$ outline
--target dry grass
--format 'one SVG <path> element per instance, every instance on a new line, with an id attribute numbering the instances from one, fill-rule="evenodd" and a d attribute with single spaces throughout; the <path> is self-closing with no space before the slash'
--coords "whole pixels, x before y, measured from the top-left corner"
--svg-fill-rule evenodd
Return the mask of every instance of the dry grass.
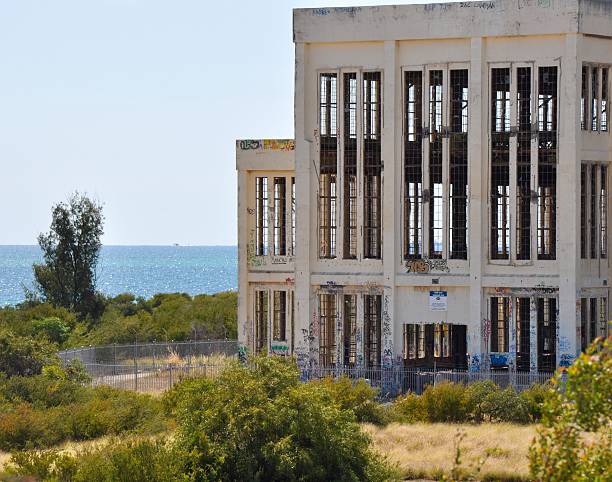
<path id="1" fill-rule="evenodd" d="M 515 481 L 528 480 L 528 448 L 535 435 L 536 427 L 505 424 L 460 425 L 436 424 L 416 424 L 408 425 L 392 424 L 386 427 L 378 427 L 367 424 L 363 427 L 373 438 L 374 446 L 393 463 L 397 463 L 404 477 L 411 479 L 425 478 L 430 479 L 437 479 L 443 474 L 448 474 L 453 465 L 457 430 L 465 431 L 465 437 L 461 443 L 462 465 L 468 467 L 477 465 L 479 460 L 486 459 L 479 476 L 481 479 Z"/>

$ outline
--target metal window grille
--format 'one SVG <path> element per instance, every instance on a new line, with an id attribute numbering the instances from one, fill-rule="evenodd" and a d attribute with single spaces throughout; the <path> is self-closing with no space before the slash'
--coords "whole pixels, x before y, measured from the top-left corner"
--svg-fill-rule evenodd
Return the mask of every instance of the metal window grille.
<path id="1" fill-rule="evenodd" d="M 291 236 L 290 255 L 295 257 L 296 253 L 296 195 L 295 197 L 296 192 L 295 177 L 291 177 Z"/>
<path id="2" fill-rule="evenodd" d="M 523 297 L 521 298 L 516 298 L 516 338 L 517 342 L 516 365 L 518 371 L 530 371 L 530 298 Z"/>
<path id="3" fill-rule="evenodd" d="M 381 358 L 381 333 L 382 311 L 382 295 L 364 295 L 364 321 L 365 339 L 364 354 L 367 367 L 376 367 L 380 366 Z"/>
<path id="4" fill-rule="evenodd" d="M 580 189 L 581 187 L 580 198 L 580 228 L 581 230 L 580 241 L 581 259 L 587 259 L 587 242 L 588 232 L 587 228 L 588 210 L 587 196 L 588 184 L 588 166 L 584 162 L 581 166 Z"/>
<path id="5" fill-rule="evenodd" d="M 355 259 L 357 255 L 357 84 L 357 73 L 345 73 L 343 82 L 344 90 L 343 94 L 344 120 L 344 231 L 344 251 L 343 255 L 345 259 Z"/>
<path id="6" fill-rule="evenodd" d="M 557 326 L 556 313 L 556 298 L 537 298 L 537 323 L 538 345 L 538 370 L 543 371 L 553 371 L 556 367 L 556 330 Z"/>
<path id="7" fill-rule="evenodd" d="M 588 72 L 588 67 L 583 65 L 582 70 L 582 75 L 581 98 L 581 130 L 587 130 L 587 124 L 586 120 L 588 117 L 588 99 L 589 95 Z"/>
<path id="8" fill-rule="evenodd" d="M 510 247 L 510 212 L 509 193 L 510 187 L 509 178 L 510 168 L 509 164 L 510 148 L 510 68 L 493 68 L 491 72 L 491 211 L 491 259 L 509 259 Z"/>
<path id="9" fill-rule="evenodd" d="M 591 70 L 591 131 L 598 131 L 598 121 L 599 101 L 598 97 L 599 93 L 599 82 L 598 67 L 592 67 Z"/>
<path id="10" fill-rule="evenodd" d="M 382 170 L 381 147 L 381 109 L 382 105 L 381 88 L 381 72 L 365 72 L 363 76 L 363 115 L 364 155 L 364 258 L 381 259 L 382 234 L 381 230 L 382 220 Z"/>
<path id="11" fill-rule="evenodd" d="M 404 324 L 404 360 L 412 360 L 417 358 L 418 334 L 418 325 L 414 324 Z"/>
<path id="12" fill-rule="evenodd" d="M 557 67 L 539 67 L 538 116 L 538 194 L 537 217 L 537 237 L 538 259 L 556 260 L 556 202 L 557 150 Z"/>
<path id="13" fill-rule="evenodd" d="M 530 235 L 531 225 L 531 128 L 532 121 L 531 104 L 531 68 L 527 67 L 517 68 L 517 101 L 518 117 L 517 154 L 516 160 L 517 168 L 516 174 L 517 192 L 516 212 L 517 216 L 516 228 L 517 244 L 517 260 L 529 260 L 531 256 L 531 239 Z"/>
<path id="14" fill-rule="evenodd" d="M 355 366 L 357 354 L 356 331 L 356 315 L 357 295 L 344 295 L 344 309 L 343 313 L 344 319 L 344 366 Z"/>
<path id="15" fill-rule="evenodd" d="M 429 74 L 429 91 L 430 125 L 429 170 L 429 190 L 430 194 L 429 211 L 429 258 L 442 258 L 443 252 L 443 233 L 444 229 L 443 208 L 443 143 L 442 139 L 443 77 L 443 72 L 439 70 L 431 70 Z"/>
<path id="16" fill-rule="evenodd" d="M 602 165 L 600 168 L 600 237 L 600 258 L 607 258 L 608 236 L 607 237 L 608 203 L 607 178 L 607 166 Z"/>
<path id="17" fill-rule="evenodd" d="M 492 297 L 490 300 L 491 326 L 491 352 L 508 352 L 508 339 L 509 303 L 509 298 L 505 297 Z"/>
<path id="18" fill-rule="evenodd" d="M 468 237 L 468 146 L 467 138 L 468 134 L 468 73 L 466 69 L 450 71 L 450 104 L 451 124 L 449 170 L 449 215 L 451 220 L 449 228 L 449 258 L 454 259 L 467 259 Z"/>
<path id="19" fill-rule="evenodd" d="M 267 350 L 268 334 L 268 292 L 264 290 L 255 290 L 255 352 L 261 352 Z"/>
<path id="20" fill-rule="evenodd" d="M 580 303 L 581 321 L 580 319 L 581 327 L 581 350 L 584 351 L 587 349 L 588 343 L 588 298 L 581 298 Z"/>
<path id="21" fill-rule="evenodd" d="M 264 256 L 268 254 L 268 177 L 257 177 L 256 180 L 256 255 L 260 256 Z"/>
<path id="22" fill-rule="evenodd" d="M 286 229 L 286 177 L 274 177 L 274 237 L 273 241 L 274 251 L 274 255 L 284 256 L 287 252 L 286 247 L 286 240 L 287 236 Z"/>
<path id="23" fill-rule="evenodd" d="M 434 340 L 433 338 L 434 344 L 433 343 L 434 353 L 434 358 L 439 358 L 441 355 L 441 344 L 442 346 L 441 337 L 441 324 L 439 323 L 435 323 L 434 326 Z"/>
<path id="24" fill-rule="evenodd" d="M 426 325 L 422 324 L 417 325 L 418 331 L 418 347 L 417 354 L 419 359 L 426 358 L 426 343 L 425 326 Z"/>
<path id="25" fill-rule="evenodd" d="M 319 339 L 319 349 L 320 365 L 324 367 L 336 365 L 336 334 L 335 330 L 336 322 L 336 294 L 325 293 L 319 295 L 320 324 Z"/>
<path id="26" fill-rule="evenodd" d="M 601 109 L 600 130 L 606 132 L 608 131 L 609 127 L 608 113 L 609 95 L 609 69 L 610 68 L 606 67 L 602 69 L 602 90 Z"/>
<path id="27" fill-rule="evenodd" d="M 422 165 L 423 156 L 422 151 L 423 144 L 422 127 L 422 72 L 418 71 L 405 72 L 405 121 L 404 126 L 405 132 L 404 183 L 404 259 L 414 259 L 422 257 L 422 233 L 423 211 L 422 184 L 423 180 Z"/>
<path id="28" fill-rule="evenodd" d="M 290 318 L 291 328 L 291 344 L 292 350 L 294 349 L 295 345 L 295 331 L 296 333 L 295 326 L 295 292 L 293 291 L 289 291 L 290 301 L 290 312 L 291 320 Z"/>
<path id="29" fill-rule="evenodd" d="M 597 231 L 597 186 L 596 188 L 597 180 L 597 166 L 593 164 L 590 167 L 590 220 L 589 218 L 590 226 L 590 259 L 597 259 L 598 255 Z"/>
<path id="30" fill-rule="evenodd" d="M 447 323 L 442 323 L 441 325 L 442 331 L 441 336 L 442 334 L 442 358 L 448 358 L 451 354 L 450 331 L 450 325 Z"/>
<path id="31" fill-rule="evenodd" d="M 286 291 L 274 291 L 273 312 L 273 341 L 286 341 L 286 320 L 287 304 Z"/>
<path id="32" fill-rule="evenodd" d="M 337 75 L 333 73 L 320 74 L 320 171 L 319 194 L 319 257 L 324 258 L 334 258 L 336 254 L 336 219 L 337 181 Z"/>

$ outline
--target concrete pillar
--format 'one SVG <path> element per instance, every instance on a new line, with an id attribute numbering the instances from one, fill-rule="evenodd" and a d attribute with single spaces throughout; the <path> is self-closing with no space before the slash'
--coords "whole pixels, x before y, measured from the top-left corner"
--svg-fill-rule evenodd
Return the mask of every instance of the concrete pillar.
<path id="1" fill-rule="evenodd" d="M 394 356 L 394 331 L 402 332 L 396 324 L 396 284 L 395 280 L 396 266 L 399 254 L 397 248 L 399 244 L 399 215 L 401 204 L 397 202 L 398 184 L 401 178 L 399 166 L 401 157 L 399 153 L 397 139 L 401 139 L 401 131 L 398 136 L 396 126 L 401 126 L 401 121 L 396 121 L 401 114 L 401 73 L 398 67 L 398 49 L 395 41 L 386 41 L 384 47 L 383 128 L 382 133 L 382 157 L 384 169 L 383 174 L 383 217 L 382 221 L 383 231 L 383 275 L 384 283 L 382 325 L 382 355 L 381 359 L 383 367 L 388 368 L 392 367 Z"/>
<path id="2" fill-rule="evenodd" d="M 247 249 L 249 233 L 249 220 L 247 214 L 248 200 L 247 202 L 248 184 L 248 174 L 244 171 L 238 171 L 238 190 L 237 194 L 238 216 L 238 266 L 244 268 L 239 270 L 238 289 L 238 340 L 240 345 L 249 349 L 253 349 L 248 344 L 249 321 L 251 322 L 249 314 L 248 302 L 249 298 L 248 293 L 248 262 Z"/>
<path id="3" fill-rule="evenodd" d="M 310 364 L 311 358 L 313 329 L 318 330 L 318 317 L 311 294 L 310 275 L 310 252 L 313 244 L 309 241 L 313 228 L 311 224 L 311 197 L 317 193 L 311 191 L 311 182 L 310 175 L 315 176 L 310 167 L 312 160 L 312 134 L 306 132 L 305 117 L 306 106 L 304 102 L 308 97 L 306 93 L 306 78 L 305 74 L 307 61 L 308 46 L 303 43 L 295 43 L 295 90 L 294 97 L 296 200 L 296 233 L 295 280 L 295 327 L 296 331 L 295 340 L 296 346 L 294 350 L 300 367 L 304 368 Z"/>
<path id="4" fill-rule="evenodd" d="M 531 297 L 530 300 L 530 372 L 537 372 L 538 368 L 537 359 L 537 349 L 538 345 L 537 340 L 537 309 L 536 298 Z"/>
<path id="5" fill-rule="evenodd" d="M 565 53 L 561 60 L 559 72 L 559 137 L 557 185 L 557 257 L 559 268 L 558 332 L 556 357 L 558 365 L 572 364 L 580 345 L 576 338 L 576 327 L 581 322 L 577 316 L 576 303 L 578 296 L 577 275 L 580 271 L 579 259 L 580 237 L 579 187 L 581 156 L 580 103 L 576 100 L 581 98 L 581 84 L 582 66 L 579 60 L 579 47 L 581 36 L 574 34 L 567 34 L 565 38 Z"/>
<path id="6" fill-rule="evenodd" d="M 470 278 L 469 282 L 470 310 L 470 323 L 468 330 L 467 350 L 470 355 L 470 369 L 476 371 L 480 369 L 484 348 L 481 333 L 481 326 L 483 318 L 483 305 L 482 282 L 483 265 L 487 256 L 485 238 L 486 240 L 487 184 L 487 180 L 483 173 L 487 172 L 486 166 L 488 143 L 486 124 L 488 109 L 487 96 L 488 74 L 485 56 L 485 43 L 484 38 L 471 38 L 469 105 L 469 121 L 468 144 L 469 166 L 469 252 Z"/>

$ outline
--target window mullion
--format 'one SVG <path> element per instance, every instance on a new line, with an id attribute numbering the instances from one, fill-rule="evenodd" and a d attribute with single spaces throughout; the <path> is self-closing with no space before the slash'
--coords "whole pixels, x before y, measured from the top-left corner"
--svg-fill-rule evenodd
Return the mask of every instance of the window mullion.
<path id="1" fill-rule="evenodd" d="M 516 214 L 517 202 L 517 139 L 518 121 L 517 82 L 516 67 L 511 66 L 510 71 L 510 125 L 511 132 L 509 144 L 509 160 L 510 210 L 510 220 L 509 224 L 510 234 L 510 259 L 512 263 L 516 260 L 517 246 L 516 226 L 517 218 Z"/>

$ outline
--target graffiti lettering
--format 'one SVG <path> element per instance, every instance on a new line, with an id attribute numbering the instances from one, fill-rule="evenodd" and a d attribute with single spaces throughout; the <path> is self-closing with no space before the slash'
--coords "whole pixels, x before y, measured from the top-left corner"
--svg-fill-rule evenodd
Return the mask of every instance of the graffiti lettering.
<path id="1" fill-rule="evenodd" d="M 406 262 L 405 266 L 408 273 L 417 274 L 426 274 L 432 271 L 445 272 L 450 272 L 447 261 L 446 259 L 438 259 L 424 258 L 422 259 L 410 260 Z"/>
<path id="2" fill-rule="evenodd" d="M 261 149 L 264 150 L 287 151 L 291 151 L 295 150 L 295 141 L 292 139 L 265 139 L 261 140 L 251 139 L 241 140 L 237 141 L 237 148 L 241 150 L 257 150 Z"/>

